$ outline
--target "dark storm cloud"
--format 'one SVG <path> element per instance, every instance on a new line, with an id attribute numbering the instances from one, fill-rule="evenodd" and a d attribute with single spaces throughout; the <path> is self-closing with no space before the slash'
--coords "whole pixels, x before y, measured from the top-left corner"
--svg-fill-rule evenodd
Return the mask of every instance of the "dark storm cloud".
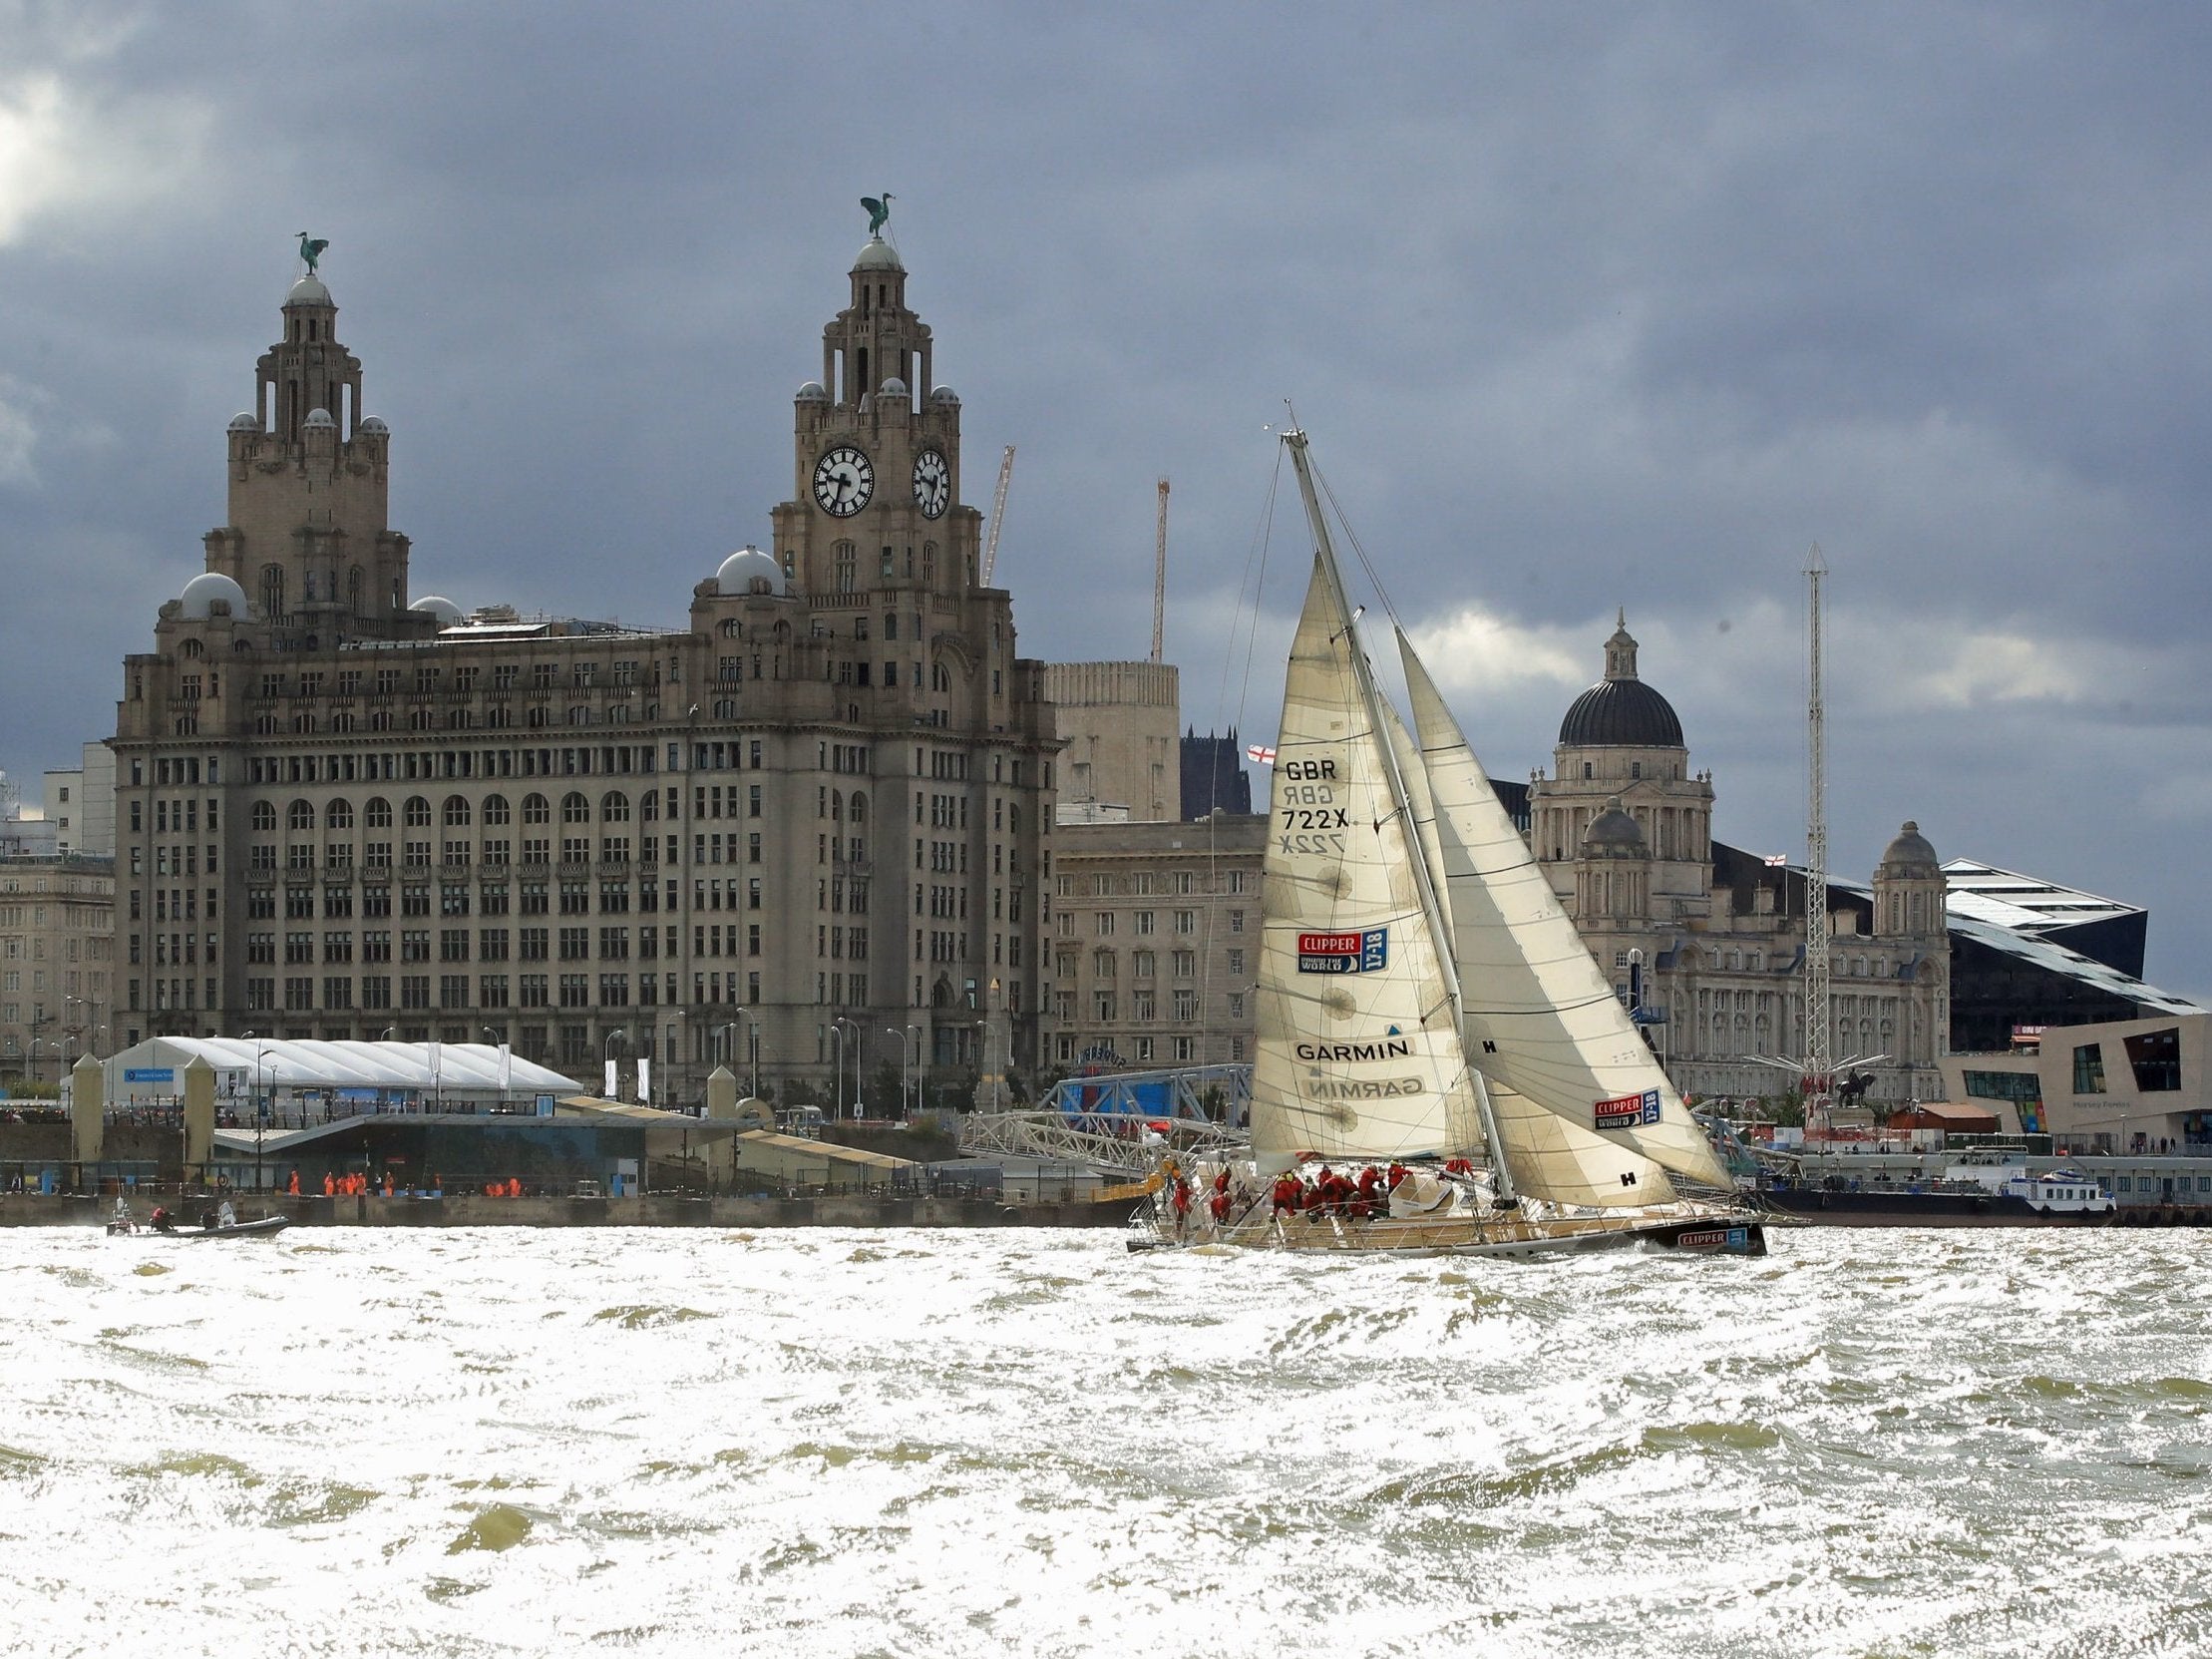
<path id="1" fill-rule="evenodd" d="M 108 728 L 118 671 L 221 515 L 220 426 L 247 399 L 303 225 L 333 242 L 325 266 L 376 412 L 395 427 L 394 522 L 416 538 L 417 592 L 670 622 L 724 550 L 766 536 L 768 507 L 791 493 L 788 411 L 863 233 L 858 196 L 897 192 L 894 225 L 965 416 L 965 499 L 987 504 L 1000 445 L 1021 446 L 1001 561 L 1030 652 L 1058 658 L 1141 653 L 1149 632 L 1153 479 L 1174 477 L 1172 655 L 1184 661 L 1187 718 L 1266 730 L 1293 577 L 1270 590 L 1250 685 L 1227 649 L 1288 392 L 1407 620 L 1436 630 L 1480 622 L 1494 659 L 1453 664 L 1498 772 L 1544 762 L 1559 713 L 1624 603 L 1719 789 L 1722 833 L 1777 850 L 1799 842 L 1797 570 L 1816 539 L 1833 563 L 1837 867 L 1868 865 L 1900 818 L 1919 815 L 1943 852 L 1970 852 L 2154 905 L 2152 977 L 2212 993 L 2212 911 L 2176 850 L 2212 832 L 2211 750 L 2193 639 L 2212 593 L 2201 551 L 2208 493 L 2207 14 L 2002 5 L 1255 8 L 293 6 L 213 3 L 192 8 L 0 5 L 0 538 L 10 567 L 8 770 L 31 774 Z M 1277 535 L 1276 572 L 1298 567 L 1295 534 Z"/>

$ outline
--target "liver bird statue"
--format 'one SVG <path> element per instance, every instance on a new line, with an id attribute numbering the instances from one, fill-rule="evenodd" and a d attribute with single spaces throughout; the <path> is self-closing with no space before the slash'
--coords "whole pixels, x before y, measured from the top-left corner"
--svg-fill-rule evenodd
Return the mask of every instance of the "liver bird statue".
<path id="1" fill-rule="evenodd" d="M 888 220 L 890 209 L 889 204 L 894 200 L 892 193 L 886 191 L 880 200 L 875 198 L 863 198 L 860 203 L 870 215 L 869 230 L 872 236 L 879 234 L 884 223 Z"/>
<path id="2" fill-rule="evenodd" d="M 316 275 L 320 255 L 329 245 L 327 238 L 312 238 L 304 230 L 299 233 L 299 253 L 306 265 L 309 277 Z"/>

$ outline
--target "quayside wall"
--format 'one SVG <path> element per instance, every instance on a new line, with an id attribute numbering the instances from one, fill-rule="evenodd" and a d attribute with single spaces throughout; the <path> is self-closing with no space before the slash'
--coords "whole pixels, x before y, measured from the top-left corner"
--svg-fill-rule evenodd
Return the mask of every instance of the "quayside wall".
<path id="1" fill-rule="evenodd" d="M 988 1199 L 911 1198 L 854 1193 L 787 1197 L 644 1195 L 591 1198 L 557 1196 L 501 1198 L 466 1193 L 437 1198 L 250 1195 L 237 1200 L 241 1215 L 283 1214 L 299 1227 L 554 1227 L 859 1228 L 937 1227 L 958 1228 L 1119 1226 L 1128 1219 L 1132 1203 L 1075 1201 L 1008 1204 Z M 113 1208 L 113 1196 L 0 1195 L 0 1226 L 100 1226 Z M 178 1200 L 181 1215 L 192 1218 L 211 1197 Z M 135 1207 L 142 1222 L 152 1205 L 143 1199 Z M 185 1225 L 180 1237 L 198 1231 Z"/>

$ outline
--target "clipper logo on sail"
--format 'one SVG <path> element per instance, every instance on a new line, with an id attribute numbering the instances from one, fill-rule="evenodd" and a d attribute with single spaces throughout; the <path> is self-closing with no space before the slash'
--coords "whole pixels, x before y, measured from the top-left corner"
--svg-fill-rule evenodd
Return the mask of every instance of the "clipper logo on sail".
<path id="1" fill-rule="evenodd" d="M 1387 959 L 1387 927 L 1356 932 L 1328 933 L 1300 933 L 1297 937 L 1298 973 L 1345 974 L 1379 971 L 1385 967 Z"/>
<path id="2" fill-rule="evenodd" d="M 1595 1102 L 1594 1126 L 1601 1130 L 1630 1128 L 1645 1124 L 1656 1124 L 1661 1121 L 1660 1093 L 1655 1088 L 1638 1093 Z"/>

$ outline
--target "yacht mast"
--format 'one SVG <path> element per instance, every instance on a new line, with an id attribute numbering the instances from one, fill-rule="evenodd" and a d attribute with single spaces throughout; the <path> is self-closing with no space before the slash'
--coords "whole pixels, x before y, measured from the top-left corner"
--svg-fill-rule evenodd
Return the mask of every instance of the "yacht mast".
<path id="1" fill-rule="evenodd" d="M 1355 683 L 1383 761 L 1383 773 L 1396 814 L 1403 825 L 1411 854 L 1409 862 L 1445 987 L 1455 1037 L 1464 1043 L 1464 1010 L 1449 922 L 1421 843 L 1409 791 L 1399 767 L 1397 752 L 1380 712 L 1382 698 L 1356 628 L 1356 619 L 1348 599 L 1309 467 L 1306 436 L 1293 428 L 1282 434 L 1289 449 L 1317 552 L 1339 617 Z M 1500 1135 L 1480 1070 L 1467 1064 L 1462 1053 L 1462 1064 L 1471 1080 L 1490 1153 L 1497 1200 L 1512 1203 L 1515 1195 Z"/>
<path id="2" fill-rule="evenodd" d="M 1827 568 L 1819 547 L 1814 544 L 1805 571 L 1808 584 L 1808 801 L 1806 893 L 1806 948 L 1802 1095 L 1806 1128 L 1826 1121 L 1833 1080 L 1830 1031 L 1831 971 L 1827 873 L 1827 830 L 1825 812 L 1825 717 L 1822 681 L 1822 634 L 1821 584 Z"/>

